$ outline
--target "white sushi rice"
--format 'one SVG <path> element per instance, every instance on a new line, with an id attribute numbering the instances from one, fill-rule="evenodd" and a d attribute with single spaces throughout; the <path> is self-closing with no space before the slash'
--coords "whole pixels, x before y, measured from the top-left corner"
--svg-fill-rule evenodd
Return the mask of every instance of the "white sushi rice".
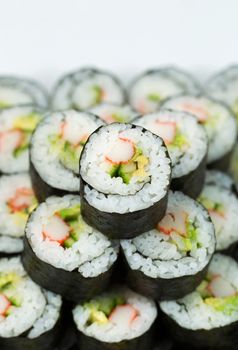
<path id="1" fill-rule="evenodd" d="M 194 292 L 181 299 L 174 301 L 165 301 L 160 303 L 160 306 L 163 312 L 173 319 L 178 324 L 185 329 L 196 330 L 202 329 L 209 330 L 219 327 L 223 327 L 232 323 L 238 321 L 238 309 L 228 315 L 220 311 L 215 310 L 212 306 L 205 303 L 200 295 L 196 290 Z M 232 287 L 238 292 L 238 264 L 231 258 L 227 256 L 216 254 L 213 258 L 209 268 L 209 272 L 214 275 L 218 274 L 231 283 Z"/>
<path id="2" fill-rule="evenodd" d="M 118 287 L 113 291 L 102 294 L 102 296 L 109 297 L 110 299 L 110 295 L 121 295 L 126 298 L 126 303 L 130 305 L 139 311 L 139 316 L 132 322 L 130 326 L 126 323 L 121 322 L 121 324 L 117 325 L 109 321 L 108 323 L 104 324 L 97 323 L 95 322 L 90 325 L 86 324 L 89 318 L 89 310 L 85 308 L 81 305 L 76 306 L 73 311 L 73 315 L 74 319 L 77 329 L 87 336 L 95 338 L 100 341 L 107 343 L 116 343 L 125 340 L 130 340 L 138 337 L 146 333 L 150 328 L 154 322 L 157 315 L 157 311 L 155 303 L 151 300 L 136 293 L 126 288 Z"/>
<path id="3" fill-rule="evenodd" d="M 113 122 L 121 122 L 128 123 L 138 116 L 138 112 L 136 112 L 128 105 L 124 105 L 120 106 L 120 105 L 106 103 L 102 103 L 90 109 L 89 111 L 94 114 L 98 116 L 108 124 L 109 124 Z"/>
<path id="4" fill-rule="evenodd" d="M 57 212 L 62 209 L 69 208 L 80 204 L 80 197 L 78 196 L 69 195 L 62 197 L 51 197 L 47 199 L 45 203 L 40 204 L 36 211 L 31 216 L 26 228 L 26 236 L 34 252 L 38 258 L 52 265 L 57 268 L 61 268 L 67 271 L 77 270 L 85 277 L 94 277 L 108 270 L 117 259 L 118 251 L 118 246 L 117 242 L 112 242 L 101 233 L 84 223 L 84 229 L 80 236 L 79 240 L 72 245 L 72 247 L 65 249 L 58 243 L 45 239 L 42 234 L 44 224 Z"/>
<path id="5" fill-rule="evenodd" d="M 223 172 L 216 170 L 210 170 L 206 172 L 205 183 L 207 185 L 215 185 L 219 187 L 224 188 L 228 190 L 232 190 L 233 185 L 234 187 L 234 182 L 232 178 L 227 174 Z"/>
<path id="6" fill-rule="evenodd" d="M 129 265 L 132 270 L 138 270 L 142 272 L 146 275 L 153 278 L 162 278 L 167 279 L 179 277 L 187 275 L 193 275 L 202 270 L 208 263 L 215 249 L 215 241 L 214 228 L 209 219 L 207 211 L 195 201 L 180 192 L 170 192 L 167 210 L 168 213 L 178 210 L 185 211 L 188 215 L 188 220 L 195 224 L 197 231 L 197 240 L 199 243 L 199 247 L 191 249 L 188 255 L 181 251 L 174 242 L 168 242 L 169 236 L 159 230 L 155 229 L 145 233 L 133 239 L 121 241 L 121 245 L 126 258 Z"/>
<path id="7" fill-rule="evenodd" d="M 186 140 L 187 144 L 182 148 L 174 146 L 168 147 L 168 151 L 172 162 L 172 178 L 177 178 L 187 174 L 195 170 L 206 156 L 208 146 L 207 137 L 203 127 L 199 125 L 196 119 L 191 114 L 176 111 L 162 110 L 162 111 L 144 115 L 144 116 L 137 118 L 133 123 L 142 127 L 160 136 L 158 132 L 159 128 L 155 124 L 159 122 L 165 123 L 167 122 L 176 123 L 176 129 Z"/>
<path id="8" fill-rule="evenodd" d="M 5 338 L 16 337 L 29 330 L 28 337 L 33 338 L 37 337 L 43 333 L 54 327 L 58 319 L 62 302 L 61 297 L 44 291 L 29 278 L 24 270 L 19 257 L 8 259 L 0 259 L 0 271 L 1 275 L 6 273 L 18 275 L 19 280 L 14 286 L 16 293 L 21 299 L 21 304 L 19 307 L 15 307 L 7 317 L 0 318 L 0 336 Z M 50 320 L 47 316 L 51 316 Z"/>
<path id="9" fill-rule="evenodd" d="M 74 108 L 78 109 L 83 110 L 87 109 L 91 107 L 95 104 L 94 99 L 93 90 L 92 92 L 94 86 L 101 88 L 104 92 L 104 97 L 102 98 L 102 102 L 107 102 L 121 105 L 124 101 L 124 93 L 119 83 L 115 77 L 106 72 L 93 69 L 89 68 L 86 68 L 65 76 L 61 79 L 56 88 L 52 97 L 52 108 L 55 110 L 61 110 L 70 108 Z"/>
<path id="10" fill-rule="evenodd" d="M 84 134 L 89 135 L 100 126 L 104 124 L 102 120 L 89 113 L 79 112 L 72 110 L 50 113 L 38 126 L 32 138 L 31 145 L 31 160 L 36 170 L 42 179 L 49 185 L 55 188 L 68 191 L 75 192 L 79 192 L 79 180 L 77 174 L 67 168 L 60 162 L 58 153 L 53 151 L 52 150 L 52 146 L 50 142 L 49 137 L 53 135 L 60 135 L 62 122 L 67 122 L 72 129 L 71 133 L 83 135 Z"/>
<path id="11" fill-rule="evenodd" d="M 14 128 L 14 121 L 20 117 L 26 116 L 32 113 L 37 113 L 38 115 L 43 117 L 41 109 L 40 111 L 37 107 L 30 105 L 32 106 L 20 106 L 8 108 L 1 110 L 0 108 L 0 129 L 2 133 L 10 131 Z M 25 150 L 20 156 L 15 157 L 12 151 L 6 152 L 0 152 L 0 171 L 3 173 L 11 173 L 29 171 L 29 150 Z"/>
<path id="12" fill-rule="evenodd" d="M 2 252 L 3 253 L 8 254 L 19 253 L 23 251 L 23 240 L 20 238 L 14 238 L 9 236 L 1 235 L 0 236 L 0 256 Z"/>
<path id="13" fill-rule="evenodd" d="M 169 184 L 171 171 L 170 164 L 170 160 L 166 154 L 166 148 L 162 145 L 162 140 L 151 133 L 138 126 L 136 128 L 128 124 L 113 123 L 100 129 L 97 133 L 92 134 L 82 153 L 80 164 L 80 175 L 86 183 L 84 189 L 85 197 L 89 204 L 102 211 L 109 212 L 125 213 L 147 208 L 165 196 Z M 143 155 L 149 159 L 149 163 L 146 167 L 146 171 L 147 175 L 143 182 L 139 181 L 136 176 L 131 179 L 129 184 L 125 184 L 121 177 L 111 177 L 104 168 L 106 154 L 113 145 L 120 135 L 131 140 L 136 146 L 142 149 Z"/>
<path id="14" fill-rule="evenodd" d="M 215 161 L 230 152 L 234 146 L 235 142 L 236 142 L 237 132 L 236 122 L 234 117 L 230 110 L 224 105 L 219 102 L 210 99 L 206 97 L 183 96 L 179 96 L 171 99 L 164 103 L 162 107 L 171 109 L 176 110 L 184 111 L 188 111 L 192 113 L 198 117 L 199 115 L 195 110 L 195 109 L 202 110 L 208 119 L 201 124 L 203 124 L 208 136 L 209 147 L 208 152 L 208 163 Z M 193 107 L 194 111 L 192 112 L 186 105 L 189 105 Z"/>

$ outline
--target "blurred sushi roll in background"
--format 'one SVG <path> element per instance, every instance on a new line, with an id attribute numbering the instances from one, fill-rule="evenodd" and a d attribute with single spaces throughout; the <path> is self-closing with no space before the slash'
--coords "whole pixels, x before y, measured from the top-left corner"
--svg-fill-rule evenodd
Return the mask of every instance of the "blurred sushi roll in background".
<path id="1" fill-rule="evenodd" d="M 0 173 L 7 174 L 21 172 L 29 171 L 29 147 L 31 136 L 37 125 L 44 116 L 44 110 L 34 105 L 30 105 L 26 106 L 18 106 L 0 109 Z"/>
<path id="2" fill-rule="evenodd" d="M 96 115 L 102 119 L 105 123 L 110 124 L 115 122 L 128 123 L 132 122 L 132 120 L 138 116 L 138 113 L 132 109 L 129 105 L 124 105 L 120 106 L 120 105 L 105 103 L 103 103 L 96 106 L 89 110 L 92 113 Z"/>
<path id="3" fill-rule="evenodd" d="M 112 74 L 108 72 L 94 68 L 84 68 L 74 72 L 63 76 L 56 85 L 51 98 L 51 106 L 53 110 L 61 110 L 73 108 L 77 110 L 85 110 L 98 104 L 103 102 L 117 104 L 121 105 L 125 103 L 125 92 L 117 78 Z"/>
<path id="4" fill-rule="evenodd" d="M 90 136 L 82 152 L 80 162 L 80 174 L 81 182 L 80 186 L 83 217 L 88 224 L 112 238 L 130 238 L 155 227 L 157 223 L 165 214 L 167 203 L 167 198 L 170 181 L 171 171 L 170 159 L 162 139 L 139 126 L 128 124 L 113 123 L 98 129 Z"/>
<path id="5" fill-rule="evenodd" d="M 23 239 L 25 227 L 29 214 L 37 207 L 37 201 L 32 188 L 30 178 L 27 173 L 22 173 L 18 174 L 6 175 L 0 177 L 0 256 L 19 253 L 23 251 Z"/>
<path id="6" fill-rule="evenodd" d="M 205 176 L 208 145 L 207 136 L 204 129 L 198 122 L 194 116 L 187 113 L 168 110 L 161 110 L 160 112 L 156 112 L 134 119 L 133 123 L 141 126 L 159 136 L 162 138 L 166 145 L 172 162 L 172 176 L 171 189 L 181 191 L 193 198 L 196 198 L 200 193 L 203 187 Z"/>
<path id="7" fill-rule="evenodd" d="M 164 301 L 160 303 L 160 307 L 165 316 L 167 326 L 170 328 L 170 335 L 182 346 L 192 347 L 192 349 L 237 349 L 238 339 L 237 327 L 238 323 L 238 264 L 231 258 L 217 253 L 213 258 L 208 271 L 207 275 L 195 291 L 181 299 L 170 301 Z"/>
<path id="8" fill-rule="evenodd" d="M 78 336 L 78 349 L 103 349 L 112 350 L 116 349 L 141 350 L 150 350 L 152 345 L 152 337 L 153 327 L 157 314 L 157 310 L 155 302 L 132 291 L 127 288 L 121 286 L 117 286 L 83 304 L 79 304 L 74 308 L 73 313 L 74 320 L 79 333 Z"/>
<path id="9" fill-rule="evenodd" d="M 39 201 L 42 202 L 48 197 L 52 195 L 63 195 L 69 192 L 79 193 L 79 160 L 82 149 L 90 134 L 100 126 L 104 125 L 104 122 L 93 114 L 86 112 L 79 112 L 72 110 L 67 110 L 69 111 L 49 113 L 39 125 L 35 131 L 31 141 L 30 162 L 30 173 L 34 190 Z"/>
<path id="10" fill-rule="evenodd" d="M 215 238 L 214 227 L 206 210 L 194 200 L 184 195 L 180 192 L 170 192 L 167 210 L 166 214 L 162 220 L 157 223 L 157 227 L 131 240 L 122 240 L 121 244 L 127 268 L 127 282 L 132 289 L 142 294 L 150 297 L 156 300 L 169 300 L 182 297 L 191 292 L 198 286 L 205 275 L 210 261 L 215 250 Z"/>
<path id="11" fill-rule="evenodd" d="M 24 79 L 8 76 L 0 76 L 0 109 L 3 108 L 10 107 L 18 105 L 23 105 L 30 104 L 37 105 L 44 108 L 48 108 L 48 95 L 44 88 L 37 82 L 35 81 Z"/>
<path id="12" fill-rule="evenodd" d="M 23 255 L 23 264 L 26 270 L 34 281 L 43 287 L 54 292 L 62 295 L 67 299 L 77 302 L 91 297 L 105 290 L 108 286 L 114 266 L 117 260 L 119 249 L 119 244 L 115 241 L 111 241 L 101 233 L 86 224 L 81 215 L 81 205 L 79 196 L 68 195 L 63 197 L 50 197 L 35 210 L 29 218 L 26 228 L 25 244 Z"/>
<path id="13" fill-rule="evenodd" d="M 188 112 L 193 114 L 197 117 L 199 122 L 203 125 L 207 133 L 209 145 L 208 154 L 208 167 L 225 171 L 228 170 L 233 150 L 236 142 L 237 134 L 236 122 L 233 113 L 225 105 L 220 102 L 212 100 L 206 97 L 183 96 L 179 96 L 167 100 L 162 106 L 162 108 L 166 108 Z"/>
<path id="14" fill-rule="evenodd" d="M 52 350 L 58 344 L 63 328 L 63 314 L 62 301 L 61 297 L 53 293 L 47 291 L 41 288 L 30 279 L 23 268 L 19 257 L 0 259 L 0 346 L 1 350 L 43 350 Z"/>
<path id="15" fill-rule="evenodd" d="M 199 83 L 190 75 L 186 72 L 176 67 L 169 66 L 162 68 L 149 70 L 136 77 L 129 87 L 128 96 L 130 104 L 135 110 L 141 114 L 145 114 L 157 111 L 164 100 L 170 97 L 180 94 L 187 94 L 196 95 L 202 92 Z"/>

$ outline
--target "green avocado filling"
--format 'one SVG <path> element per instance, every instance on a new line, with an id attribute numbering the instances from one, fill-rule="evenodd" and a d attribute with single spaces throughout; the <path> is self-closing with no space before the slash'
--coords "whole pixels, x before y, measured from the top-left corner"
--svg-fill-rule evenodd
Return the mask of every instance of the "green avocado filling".
<path id="1" fill-rule="evenodd" d="M 224 207 L 221 203 L 215 202 L 208 198 L 204 196 L 200 196 L 198 199 L 198 200 L 207 210 L 216 211 L 216 212 L 221 214 L 222 216 L 224 213 Z"/>
<path id="2" fill-rule="evenodd" d="M 115 114 L 111 114 L 113 115 L 111 116 L 114 121 L 116 122 L 123 123 L 128 121 L 129 117 L 129 116 L 124 114 L 114 113 Z"/>
<path id="3" fill-rule="evenodd" d="M 181 133 L 177 130 L 176 133 L 175 137 L 172 143 L 171 143 L 167 145 L 168 149 L 175 147 L 181 149 L 182 149 L 186 146 L 188 146 L 188 142 L 186 137 Z"/>
<path id="4" fill-rule="evenodd" d="M 106 297 L 100 297 L 89 302 L 84 304 L 83 307 L 90 311 L 90 313 L 88 321 L 88 325 L 89 325 L 95 322 L 100 324 L 104 324 L 108 322 L 108 319 L 110 315 L 115 308 L 120 305 L 124 305 L 126 301 L 123 297 L 119 296 L 109 297 L 110 296 Z"/>
<path id="5" fill-rule="evenodd" d="M 93 97 L 93 103 L 94 105 L 99 104 L 102 100 L 103 95 L 103 91 L 101 87 L 97 85 L 93 85 L 91 89 Z"/>
<path id="6" fill-rule="evenodd" d="M 21 279 L 17 274 L 13 273 L 0 273 L 0 293 L 2 293 L 8 299 L 11 304 L 11 306 L 8 310 L 5 316 L 9 316 L 13 310 L 12 307 L 20 307 L 22 303 L 22 298 L 18 295 L 16 291 L 16 287 L 17 283 L 19 283 Z"/>
<path id="7" fill-rule="evenodd" d="M 0 101 L 0 109 L 3 108 L 9 107 L 10 105 L 10 104 L 4 101 Z"/>
<path id="8" fill-rule="evenodd" d="M 192 249 L 196 249 L 200 247 L 200 245 L 197 241 L 198 234 L 197 233 L 197 229 L 192 221 L 187 221 L 186 224 L 186 236 L 180 235 L 182 234 L 177 233 L 173 235 L 173 239 L 171 236 L 171 241 L 175 244 L 181 252 L 187 253 L 191 251 Z"/>
<path id="9" fill-rule="evenodd" d="M 149 93 L 151 94 L 147 95 L 147 99 L 152 102 L 158 103 L 161 102 L 162 98 L 158 93 Z"/>

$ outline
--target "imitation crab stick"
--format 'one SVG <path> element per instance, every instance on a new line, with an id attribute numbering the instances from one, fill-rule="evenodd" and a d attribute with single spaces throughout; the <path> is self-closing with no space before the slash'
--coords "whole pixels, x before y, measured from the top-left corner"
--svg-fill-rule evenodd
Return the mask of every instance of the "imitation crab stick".
<path id="1" fill-rule="evenodd" d="M 210 293 L 215 297 L 220 298 L 232 296 L 236 294 L 236 291 L 229 281 L 228 281 L 221 276 L 219 275 L 217 275 L 213 277 L 207 288 Z"/>
<path id="2" fill-rule="evenodd" d="M 191 113 L 192 114 L 196 115 L 200 123 L 201 122 L 205 122 L 207 120 L 208 116 L 206 111 L 203 107 L 194 105 L 189 103 L 185 103 L 181 105 L 181 109 L 185 110 L 186 111 Z"/>
<path id="3" fill-rule="evenodd" d="M 168 144 L 172 143 L 175 137 L 176 133 L 176 123 L 174 122 L 160 121 L 156 121 L 155 125 L 154 126 L 156 134 L 157 134 L 163 139 L 166 144 Z"/>
<path id="4" fill-rule="evenodd" d="M 135 319 L 138 315 L 138 311 L 132 306 L 129 304 L 125 304 L 127 305 L 118 305 L 112 312 L 109 317 L 109 321 L 117 325 L 130 325 Z"/>
<path id="5" fill-rule="evenodd" d="M 0 293 L 0 316 L 5 316 L 8 310 L 11 305 L 10 301 L 8 299 L 4 294 Z"/>
<path id="6" fill-rule="evenodd" d="M 8 203 L 7 203 L 13 212 L 15 212 L 23 210 L 28 207 L 31 206 L 32 202 L 32 197 L 34 194 L 32 190 L 32 189 L 24 187 L 20 188 L 19 187 L 16 191 L 15 196 L 10 199 L 9 199 Z"/>
<path id="7" fill-rule="evenodd" d="M 65 240 L 69 237 L 71 228 L 70 227 L 59 215 L 55 214 L 50 219 L 43 229 L 43 236 L 51 241 L 54 241 L 63 244 Z"/>
<path id="8" fill-rule="evenodd" d="M 113 164 L 125 164 L 130 160 L 131 160 L 134 155 L 135 151 L 134 143 L 130 140 L 125 138 L 119 138 L 114 144 L 110 151 L 108 153 L 105 158 L 109 162 Z"/>
<path id="9" fill-rule="evenodd" d="M 3 153 L 7 152 L 12 152 L 19 147 L 22 143 L 24 139 L 24 137 L 23 133 L 19 130 L 9 130 L 11 131 L 1 132 L 0 135 L 0 152 L 4 152 Z"/>
<path id="10" fill-rule="evenodd" d="M 186 227 L 187 213 L 183 211 L 178 211 L 171 213 L 167 213 L 164 218 L 160 221 L 158 225 L 158 229 L 164 233 L 169 235 L 170 233 L 175 231 L 183 236 L 186 236 Z"/>

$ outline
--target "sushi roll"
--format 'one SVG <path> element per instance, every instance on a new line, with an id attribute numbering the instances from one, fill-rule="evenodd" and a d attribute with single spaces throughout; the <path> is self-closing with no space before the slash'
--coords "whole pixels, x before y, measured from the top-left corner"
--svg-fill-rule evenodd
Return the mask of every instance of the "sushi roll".
<path id="1" fill-rule="evenodd" d="M 72 108 L 78 110 L 85 110 L 103 102 L 122 105 L 125 101 L 125 93 L 118 79 L 113 75 L 111 73 L 93 68 L 84 68 L 64 76 L 57 83 L 51 99 L 51 106 L 53 110 L 63 110 Z"/>
<path id="2" fill-rule="evenodd" d="M 213 223 L 215 227 L 216 239 L 217 241 L 216 250 L 231 255 L 235 258 L 236 254 L 238 257 L 237 249 L 238 251 L 238 200 L 237 195 L 233 192 L 233 188 L 228 188 L 223 185 L 221 180 L 218 182 L 206 181 L 205 185 L 202 192 L 198 198 L 198 200 L 208 211 Z M 225 181 L 223 179 L 223 184 Z"/>
<path id="3" fill-rule="evenodd" d="M 103 103 L 96 106 L 89 110 L 92 113 L 100 117 L 105 123 L 110 124 L 116 122 L 126 123 L 130 123 L 132 120 L 138 116 L 138 113 L 133 110 L 129 105 L 125 105 L 121 106 L 120 105 L 105 103 Z"/>
<path id="4" fill-rule="evenodd" d="M 81 182 L 80 187 L 82 206 L 82 215 L 86 222 L 111 238 L 131 238 L 154 227 L 159 220 L 163 217 L 166 210 L 171 171 L 170 160 L 165 146 L 161 138 L 138 126 L 120 123 L 114 123 L 98 129 L 90 136 L 82 152 L 80 162 L 80 174 Z"/>
<path id="5" fill-rule="evenodd" d="M 238 340 L 238 334 L 237 330 L 238 324 L 238 264 L 231 258 L 217 253 L 213 258 L 206 276 L 196 290 L 181 299 L 170 301 L 164 301 L 160 303 L 160 307 L 165 316 L 167 325 L 170 329 L 171 336 L 180 343 L 183 349 L 193 349 L 197 348 L 202 349 L 222 349 L 231 350 L 237 348 Z"/>
<path id="6" fill-rule="evenodd" d="M 100 126 L 105 123 L 94 115 L 90 113 L 67 110 L 69 111 L 49 113 L 45 118 L 38 126 L 33 135 L 31 142 L 30 159 L 30 173 L 34 190 L 39 201 L 42 202 L 48 197 L 54 195 L 63 195 L 69 192 L 79 193 L 79 159 L 84 144 L 91 133 Z"/>
<path id="7" fill-rule="evenodd" d="M 191 292 L 196 288 L 204 277 L 210 261 L 215 250 L 215 238 L 214 227 L 207 212 L 199 203 L 179 192 L 170 192 L 166 214 L 162 220 L 158 222 L 156 228 L 145 233 L 131 240 L 122 240 L 121 245 L 127 268 L 127 284 L 134 290 L 142 294 L 157 300 L 169 300 L 182 297 Z"/>
<path id="8" fill-rule="evenodd" d="M 197 117 L 199 121 L 204 127 L 207 133 L 209 145 L 208 154 L 208 167 L 224 171 L 228 169 L 233 149 L 235 145 L 237 134 L 236 122 L 233 114 L 226 106 L 219 102 L 203 96 L 198 97 L 190 96 L 179 96 L 167 100 L 162 106 L 162 108 L 166 108 L 188 112 L 193 114 Z"/>
<path id="9" fill-rule="evenodd" d="M 62 331 L 63 321 L 63 316 L 62 301 L 61 297 L 53 293 L 47 291 L 41 288 L 32 281 L 26 273 L 22 265 L 19 257 L 0 259 L 0 346 L 1 350 L 52 350 L 57 345 Z"/>
<path id="10" fill-rule="evenodd" d="M 139 125 L 159 136 L 163 139 L 167 147 L 172 163 L 172 177 L 171 188 L 176 191 L 181 191 L 193 198 L 196 198 L 200 193 L 203 187 L 205 175 L 208 145 L 207 136 L 203 128 L 192 115 L 182 112 L 166 110 L 162 110 L 162 111 L 149 114 L 134 119 L 133 124 Z"/>
<path id="11" fill-rule="evenodd" d="M 25 226 L 29 215 L 37 206 L 37 201 L 32 188 L 29 176 L 26 172 L 19 174 L 7 175 L 0 177 L 0 256 L 20 253 L 23 249 L 23 239 Z"/>
<path id="12" fill-rule="evenodd" d="M 39 83 L 27 79 L 23 79 L 10 76 L 0 76 L 0 109 L 3 108 L 19 105 L 34 104 L 46 108 L 48 105 L 48 97 L 47 93 L 43 87 Z"/>
<path id="13" fill-rule="evenodd" d="M 109 350 L 119 349 L 132 350 L 149 350 L 151 347 L 153 325 L 157 315 L 157 310 L 156 305 L 153 301 L 134 292 L 124 287 L 117 286 L 104 293 L 82 304 L 77 305 L 73 311 L 73 315 L 76 326 L 79 332 L 78 337 L 78 349 L 86 349 Z"/>
<path id="14" fill-rule="evenodd" d="M 169 66 L 164 68 L 150 70 L 145 72 L 139 76 L 135 78 L 130 87 L 129 88 L 129 101 L 132 108 L 141 114 L 146 114 L 151 113 L 159 109 L 162 102 L 169 97 L 184 93 L 187 93 L 196 95 L 200 93 L 200 87 L 197 81 L 187 73 L 173 66 Z"/>
<path id="15" fill-rule="evenodd" d="M 67 195 L 62 197 L 50 197 L 35 210 L 30 216 L 26 227 L 23 256 L 23 264 L 30 277 L 37 283 L 45 288 L 61 295 L 67 299 L 77 302 L 91 297 L 101 292 L 106 289 L 110 281 L 111 274 L 115 263 L 117 259 L 119 247 L 117 242 L 112 242 L 101 233 L 95 230 L 84 222 L 81 215 L 81 211 L 80 196 Z"/>
<path id="16" fill-rule="evenodd" d="M 20 172 L 25 172 L 29 170 L 29 145 L 32 134 L 37 125 L 43 117 L 44 111 L 42 109 L 32 105 L 33 106 L 21 106 L 11 107 L 0 110 L 0 173 L 9 174 Z"/>

